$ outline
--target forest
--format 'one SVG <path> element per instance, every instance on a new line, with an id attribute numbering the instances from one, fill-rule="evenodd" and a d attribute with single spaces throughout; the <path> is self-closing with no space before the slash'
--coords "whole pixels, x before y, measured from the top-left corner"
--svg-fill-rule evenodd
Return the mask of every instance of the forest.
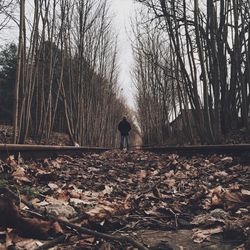
<path id="1" fill-rule="evenodd" d="M 33 3 L 22 1 L 18 4 L 14 1 L 1 1 L 0 17 L 1 21 L 0 30 L 4 35 L 10 21 L 19 27 L 19 41 L 3 45 L 1 52 L 0 87 L 1 103 L 0 121 L 13 127 L 12 143 L 24 143 L 28 137 L 33 137 L 36 144 L 49 140 L 53 131 L 67 133 L 71 144 L 115 146 L 118 140 L 114 129 L 123 115 L 128 115 L 134 125 L 135 134 L 140 136 L 144 145 L 189 144 L 213 144 L 244 141 L 249 141 L 250 63 L 249 27 L 250 3 L 246 0 L 215 1 L 155 0 L 139 0 L 140 5 L 135 17 L 131 20 L 132 34 L 131 43 L 133 49 L 134 63 L 131 70 L 132 78 L 137 90 L 135 94 L 136 110 L 129 108 L 118 84 L 119 70 L 117 36 L 114 30 L 112 14 L 107 0 L 100 1 L 90 0 L 82 2 L 70 0 L 50 1 L 40 0 Z M 14 13 L 18 6 L 20 10 L 19 20 Z"/>
<path id="2" fill-rule="evenodd" d="M 139 0 L 146 8 L 142 14 L 142 22 L 135 30 L 136 42 L 134 46 L 136 65 L 134 73 L 138 91 L 137 96 L 138 110 L 144 142 L 157 144 L 166 142 L 172 133 L 175 137 L 179 137 L 179 142 L 214 144 L 222 143 L 234 131 L 244 130 L 246 138 L 249 130 L 249 110 L 250 98 L 249 94 L 250 68 L 250 45 L 249 41 L 250 27 L 250 3 L 246 0 L 215 1 L 211 0 L 203 1 L 167 0 Z"/>
<path id="3" fill-rule="evenodd" d="M 53 131 L 66 133 L 69 137 L 71 145 L 75 144 L 93 146 L 114 146 L 117 142 L 116 130 L 118 122 L 125 114 L 130 115 L 129 109 L 122 98 L 117 81 L 118 74 L 117 53 L 117 38 L 112 29 L 112 22 L 107 1 L 50 1 L 34 1 L 31 9 L 28 1 L 20 1 L 20 19 L 16 20 L 19 30 L 19 40 L 17 44 L 11 43 L 3 46 L 0 56 L 1 60 L 0 78 L 1 84 L 0 92 L 1 98 L 1 108 L 0 119 L 2 123 L 13 125 L 13 143 L 25 143 L 27 137 L 33 137 L 36 144 L 49 140 Z M 6 19 L 14 19 L 10 15 L 18 5 L 13 1 L 3 1 L 0 14 Z M 2 22 L 1 32 L 6 32 L 6 23 Z"/>

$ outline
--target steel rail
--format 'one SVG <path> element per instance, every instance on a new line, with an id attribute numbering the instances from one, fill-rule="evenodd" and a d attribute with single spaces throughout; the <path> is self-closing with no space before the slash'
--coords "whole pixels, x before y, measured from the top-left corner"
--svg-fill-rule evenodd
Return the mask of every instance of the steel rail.
<path id="1" fill-rule="evenodd" d="M 217 153 L 239 154 L 250 154 L 250 144 L 224 144 L 222 145 L 198 145 L 178 146 L 156 146 L 152 147 L 142 146 L 140 149 L 142 150 L 160 153 L 198 153 L 202 154 Z"/>
<path id="2" fill-rule="evenodd" d="M 17 156 L 20 154 L 23 158 L 28 159 L 33 159 L 49 157 L 55 157 L 59 155 L 80 155 L 84 153 L 99 153 L 104 152 L 108 150 L 110 150 L 110 148 L 97 147 L 85 147 L 63 146 L 40 145 L 9 144 L 0 144 L 0 159 L 5 160 L 8 156 L 12 155 Z"/>

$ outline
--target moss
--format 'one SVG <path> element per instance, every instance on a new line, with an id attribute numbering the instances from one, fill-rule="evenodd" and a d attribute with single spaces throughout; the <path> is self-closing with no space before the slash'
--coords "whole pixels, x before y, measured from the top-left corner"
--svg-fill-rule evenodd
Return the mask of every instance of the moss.
<path id="1" fill-rule="evenodd" d="M 0 177 L 0 188 L 7 187 L 9 186 L 9 184 L 8 180 L 4 178 L 1 176 Z"/>
<path id="2" fill-rule="evenodd" d="M 20 193 L 25 195 L 31 198 L 35 198 L 40 196 L 40 193 L 36 188 L 28 186 L 20 186 L 19 189 Z"/>

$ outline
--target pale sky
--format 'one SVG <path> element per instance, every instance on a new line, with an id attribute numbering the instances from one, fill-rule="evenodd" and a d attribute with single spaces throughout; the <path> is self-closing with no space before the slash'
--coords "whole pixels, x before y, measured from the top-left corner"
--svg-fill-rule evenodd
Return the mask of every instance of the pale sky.
<path id="1" fill-rule="evenodd" d="M 132 0 L 110 0 L 111 4 L 111 8 L 115 15 L 114 23 L 118 37 L 119 62 L 120 72 L 119 83 L 123 91 L 123 95 L 126 97 L 127 103 L 130 107 L 135 108 L 134 97 L 135 91 L 135 87 L 133 86 L 132 79 L 130 73 L 133 63 L 133 58 L 131 45 L 131 41 L 129 40 L 129 36 L 132 36 L 131 31 L 130 22 L 131 18 L 135 15 L 135 9 L 137 4 Z"/>

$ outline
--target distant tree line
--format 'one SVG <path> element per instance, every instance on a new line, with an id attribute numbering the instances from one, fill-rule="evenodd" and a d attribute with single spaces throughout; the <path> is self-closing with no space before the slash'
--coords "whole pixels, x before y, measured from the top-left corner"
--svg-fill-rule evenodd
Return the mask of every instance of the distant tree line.
<path id="1" fill-rule="evenodd" d="M 11 43 L 5 46 L 4 47 L 0 52 L 0 123 L 3 124 L 12 124 L 13 109 L 14 91 L 13 91 L 15 87 L 15 73 L 17 58 L 17 47 L 16 45 Z"/>
<path id="2" fill-rule="evenodd" d="M 24 0 L 20 0 L 19 38 L 18 47 L 12 44 L 1 53 L 7 53 L 6 60 L 10 56 L 12 61 L 7 63 L 1 62 L 3 66 L 0 70 L 1 74 L 6 74 L 15 78 L 10 80 L 3 75 L 0 76 L 4 80 L 10 82 L 7 86 L 8 90 L 0 89 L 0 93 L 10 95 L 15 98 L 6 98 L 5 108 L 7 113 L 11 113 L 11 121 L 14 126 L 14 143 L 24 143 L 28 136 L 32 136 L 38 143 L 43 139 L 49 139 L 52 131 L 67 132 L 72 142 L 82 145 L 92 145 L 114 146 L 117 141 L 116 133 L 117 125 L 122 116 L 128 112 L 126 106 L 120 96 L 117 84 L 117 40 L 113 31 L 109 8 L 106 0 L 97 1 L 93 0 L 82 1 L 78 0 L 37 0 L 33 2 L 32 12 L 26 10 L 28 3 Z M 8 63 L 12 63 L 15 59 L 13 72 L 9 74 L 6 68 Z"/>
<path id="3" fill-rule="evenodd" d="M 166 137 L 172 133 L 171 123 L 181 112 L 181 117 L 184 128 L 184 135 L 186 140 L 193 143 L 197 140 L 202 143 L 220 143 L 224 135 L 233 130 L 243 128 L 249 132 L 250 79 L 250 2 L 246 0 L 221 0 L 217 1 L 211 0 L 194 1 L 178 0 L 137 0 L 145 6 L 134 30 L 135 35 L 134 50 L 136 57 L 136 63 L 134 72 L 138 91 L 137 100 L 140 122 L 145 143 L 166 143 Z M 195 123 L 195 127 L 191 123 Z"/>

